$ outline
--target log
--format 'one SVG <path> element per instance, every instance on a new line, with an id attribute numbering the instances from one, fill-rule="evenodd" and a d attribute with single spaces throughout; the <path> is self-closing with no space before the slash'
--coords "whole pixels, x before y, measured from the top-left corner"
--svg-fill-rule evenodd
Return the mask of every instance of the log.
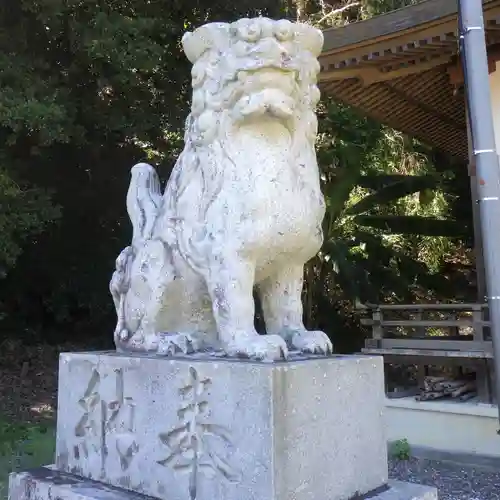
<path id="1" fill-rule="evenodd" d="M 447 379 L 443 377 L 435 377 L 429 376 L 424 378 L 424 390 L 430 392 L 435 390 L 435 387 L 438 383 L 446 381 Z"/>
<path id="2" fill-rule="evenodd" d="M 452 395 L 454 391 L 455 391 L 466 385 L 466 383 L 462 383 L 461 386 L 454 388 L 444 389 L 444 391 L 443 391 L 445 394 Z"/>
<path id="3" fill-rule="evenodd" d="M 424 378 L 424 386 L 415 399 L 418 401 L 429 401 L 438 399 L 442 399 L 447 397 L 456 398 L 463 402 L 474 397 L 477 393 L 476 381 L 466 377 L 457 380 L 449 377 L 428 376 Z"/>
<path id="4" fill-rule="evenodd" d="M 458 398 L 461 402 L 463 402 L 467 401 L 477 396 L 477 392 L 476 391 L 472 391 L 462 395 Z"/>
<path id="5" fill-rule="evenodd" d="M 433 391 L 435 392 L 424 392 L 415 397 L 417 401 L 426 401 L 440 399 L 447 397 L 448 397 L 448 395 L 443 393 L 444 392 L 439 392 Z"/>
<path id="6" fill-rule="evenodd" d="M 460 387 L 468 383 L 464 380 L 449 380 L 447 381 L 440 382 L 436 384 L 435 385 L 435 390 L 442 390 L 446 391 L 458 389 Z"/>
<path id="7" fill-rule="evenodd" d="M 469 382 L 451 392 L 451 396 L 454 398 L 464 394 L 472 391 L 476 389 L 476 387 L 475 383 L 471 382 Z"/>
<path id="8" fill-rule="evenodd" d="M 435 383 L 444 381 L 449 380 L 445 377 L 441 376 L 425 376 L 426 380 L 430 383 Z"/>

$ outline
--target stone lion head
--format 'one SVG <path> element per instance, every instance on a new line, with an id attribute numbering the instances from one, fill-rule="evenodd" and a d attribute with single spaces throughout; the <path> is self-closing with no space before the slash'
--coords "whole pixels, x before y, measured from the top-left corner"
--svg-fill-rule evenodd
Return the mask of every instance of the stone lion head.
<path id="1" fill-rule="evenodd" d="M 199 204 L 198 223 L 202 222 L 212 201 L 220 190 L 225 162 L 232 161 L 229 129 L 250 118 L 262 115 L 282 121 L 291 133 L 292 153 L 295 162 L 317 169 L 314 145 L 317 132 L 317 122 L 315 111 L 320 95 L 316 82 L 320 67 L 317 59 L 324 45 L 322 32 L 309 25 L 261 17 L 250 19 L 241 19 L 233 23 L 209 23 L 185 34 L 182 39 L 183 50 L 192 64 L 192 103 L 190 113 L 186 121 L 185 147 L 173 171 L 170 184 L 171 193 L 176 202 L 173 212 L 183 212 L 182 203 L 191 204 L 195 198 Z"/>
<path id="2" fill-rule="evenodd" d="M 317 58 L 321 51 L 324 37 L 320 31 L 308 25 L 282 20 L 276 21 L 266 18 L 242 19 L 233 23 L 211 23 L 185 34 L 182 40 L 184 50 L 189 60 L 193 63 L 192 74 L 193 95 L 190 119 L 192 139 L 213 140 L 216 133 L 214 126 L 221 113 L 230 112 L 229 120 L 238 121 L 259 114 L 268 114 L 284 120 L 308 120 L 312 126 L 315 122 L 314 110 L 320 96 L 316 81 L 320 68 Z M 317 135 L 314 126 L 309 135 Z"/>

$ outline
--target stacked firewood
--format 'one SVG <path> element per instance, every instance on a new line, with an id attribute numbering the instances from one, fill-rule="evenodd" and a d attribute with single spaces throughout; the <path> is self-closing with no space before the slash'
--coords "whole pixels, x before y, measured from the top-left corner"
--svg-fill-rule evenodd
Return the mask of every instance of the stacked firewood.
<path id="1" fill-rule="evenodd" d="M 426 401 L 447 398 L 452 398 L 461 401 L 467 401 L 477 396 L 477 388 L 476 381 L 473 379 L 464 377 L 460 379 L 434 376 L 425 376 L 423 387 L 420 392 L 416 397 L 416 401 Z"/>

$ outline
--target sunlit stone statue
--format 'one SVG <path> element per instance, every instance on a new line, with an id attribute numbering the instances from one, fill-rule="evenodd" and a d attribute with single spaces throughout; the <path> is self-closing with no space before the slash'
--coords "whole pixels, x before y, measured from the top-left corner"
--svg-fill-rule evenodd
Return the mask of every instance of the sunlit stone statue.
<path id="1" fill-rule="evenodd" d="M 322 331 L 307 331 L 304 326 L 301 298 L 304 264 L 317 253 L 322 243 L 321 225 L 325 210 L 314 147 L 317 130 L 315 107 L 320 97 L 316 81 L 320 67 L 317 59 L 323 44 L 322 32 L 308 25 L 258 18 L 229 23 L 211 23 L 185 34 L 182 40 L 184 50 L 192 65 L 192 107 L 186 122 L 185 145 L 162 195 L 158 177 L 153 167 L 143 162 L 134 166 L 126 205 L 133 228 L 132 243 L 119 254 L 110 286 L 118 317 L 114 340 L 119 351 L 155 352 L 166 355 L 216 349 L 227 355 L 264 360 L 278 360 L 287 357 L 289 351 L 324 354 L 333 351 L 328 337 Z M 254 286 L 262 302 L 267 335 L 259 335 L 254 328 Z"/>

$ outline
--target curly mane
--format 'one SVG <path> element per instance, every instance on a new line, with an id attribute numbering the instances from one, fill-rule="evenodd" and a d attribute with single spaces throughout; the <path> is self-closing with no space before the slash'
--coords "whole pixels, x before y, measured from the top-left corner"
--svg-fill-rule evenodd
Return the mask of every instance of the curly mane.
<path id="1" fill-rule="evenodd" d="M 241 20 L 234 24 L 213 23 L 213 31 L 217 34 L 215 42 L 213 33 L 209 33 L 212 38 L 207 48 L 199 54 L 193 55 L 186 36 L 183 42 L 186 53 L 193 62 L 192 73 L 192 85 L 193 89 L 191 110 L 185 122 L 184 148 L 175 165 L 164 194 L 164 217 L 171 222 L 181 254 L 196 268 L 196 246 L 206 238 L 204 227 L 207 213 L 211 205 L 217 198 L 223 186 L 225 166 L 235 163 L 231 141 L 228 133 L 233 124 L 231 113 L 237 101 L 242 95 L 241 71 L 235 71 L 238 65 L 231 64 L 241 50 L 241 37 L 248 46 L 252 43 L 248 36 L 249 24 L 261 24 L 260 29 L 262 33 L 265 26 L 288 23 L 285 28 L 291 30 L 298 25 L 282 21 L 277 22 L 264 18 L 253 20 Z M 292 58 L 298 65 L 295 94 L 296 98 L 292 127 L 291 165 L 308 166 L 313 180 L 317 177 L 317 166 L 314 145 L 317 132 L 317 119 L 314 111 L 320 96 L 316 81 L 320 68 L 313 48 L 296 43 Z M 197 205 L 198 212 L 192 210 L 193 204 Z"/>

